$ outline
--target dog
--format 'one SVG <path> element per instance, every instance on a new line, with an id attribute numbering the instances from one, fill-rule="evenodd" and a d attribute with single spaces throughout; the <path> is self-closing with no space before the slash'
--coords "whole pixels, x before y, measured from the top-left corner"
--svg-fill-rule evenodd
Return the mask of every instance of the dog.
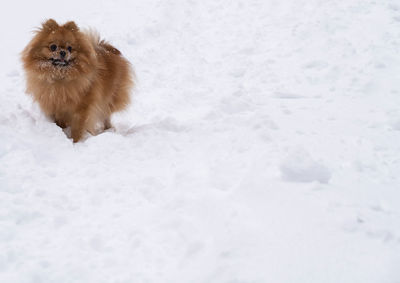
<path id="1" fill-rule="evenodd" d="M 130 64 L 122 55 L 120 51 L 107 42 L 103 40 L 94 31 L 82 31 L 72 20 L 60 26 L 54 19 L 49 19 L 43 23 L 41 28 L 37 30 L 33 38 L 22 52 L 22 61 L 25 72 L 27 85 L 26 92 L 31 95 L 46 115 L 62 128 L 70 127 L 72 139 L 74 143 L 81 140 L 86 131 L 94 135 L 101 131 L 111 127 L 110 118 L 112 113 L 125 109 L 130 104 L 130 94 L 134 86 L 134 74 Z"/>

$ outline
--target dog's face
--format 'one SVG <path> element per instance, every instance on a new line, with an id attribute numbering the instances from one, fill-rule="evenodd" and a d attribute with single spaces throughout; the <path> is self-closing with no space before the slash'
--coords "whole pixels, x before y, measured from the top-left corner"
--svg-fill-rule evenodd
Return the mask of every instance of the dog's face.
<path id="1" fill-rule="evenodd" d="M 26 69 L 49 76 L 55 79 L 66 78 L 72 78 L 89 72 L 95 61 L 95 52 L 92 46 L 81 32 L 74 22 L 68 22 L 60 27 L 54 20 L 50 19 L 44 23 L 42 27 L 23 52 L 23 59 Z"/>
<path id="2" fill-rule="evenodd" d="M 77 46 L 76 39 L 73 32 L 69 30 L 65 29 L 58 29 L 57 32 L 51 33 L 47 36 L 47 41 L 42 43 L 47 43 L 47 46 L 45 48 L 41 48 L 41 55 L 50 62 L 54 66 L 58 68 L 63 68 L 67 67 L 72 64 L 78 54 L 77 50 Z"/>

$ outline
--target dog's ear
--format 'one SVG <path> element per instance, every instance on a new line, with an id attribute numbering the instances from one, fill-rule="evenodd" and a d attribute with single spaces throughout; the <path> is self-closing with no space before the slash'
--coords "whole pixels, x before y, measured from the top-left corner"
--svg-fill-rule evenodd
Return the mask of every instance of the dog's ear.
<path id="1" fill-rule="evenodd" d="M 64 28 L 73 32 L 78 31 L 79 29 L 77 25 L 76 25 L 74 21 L 70 21 L 66 23 L 63 26 Z"/>
<path id="2" fill-rule="evenodd" d="M 59 27 L 59 26 L 55 20 L 51 19 L 48 20 L 43 23 L 42 24 L 43 29 L 47 31 L 52 31 Z"/>

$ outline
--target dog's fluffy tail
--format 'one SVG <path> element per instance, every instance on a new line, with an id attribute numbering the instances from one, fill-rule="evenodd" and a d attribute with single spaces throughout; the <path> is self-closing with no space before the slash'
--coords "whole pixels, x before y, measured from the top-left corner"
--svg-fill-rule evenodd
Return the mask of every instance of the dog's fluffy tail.
<path id="1" fill-rule="evenodd" d="M 121 55 L 121 52 L 109 43 L 101 38 L 99 34 L 96 30 L 92 29 L 88 29 L 84 31 L 84 32 L 89 39 L 96 51 L 104 50 L 104 51 L 113 53 L 113 54 L 117 55 Z"/>

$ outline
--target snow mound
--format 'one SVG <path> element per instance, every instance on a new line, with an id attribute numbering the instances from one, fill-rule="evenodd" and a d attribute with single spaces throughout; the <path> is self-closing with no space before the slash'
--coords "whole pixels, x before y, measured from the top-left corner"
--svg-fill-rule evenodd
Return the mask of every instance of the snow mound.
<path id="1" fill-rule="evenodd" d="M 325 165 L 320 162 L 313 159 L 307 151 L 303 150 L 297 150 L 297 151 L 290 153 L 288 157 L 283 161 L 280 167 L 281 174 L 284 180 L 294 182 L 312 182 L 317 181 L 321 183 L 328 183 L 331 177 L 331 172 Z"/>

